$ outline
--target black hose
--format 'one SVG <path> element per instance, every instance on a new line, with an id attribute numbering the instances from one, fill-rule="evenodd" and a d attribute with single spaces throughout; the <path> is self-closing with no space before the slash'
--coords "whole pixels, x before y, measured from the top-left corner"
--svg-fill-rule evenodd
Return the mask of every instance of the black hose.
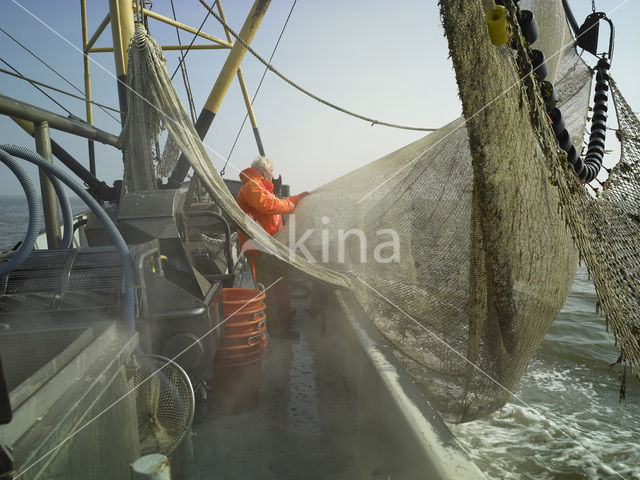
<path id="1" fill-rule="evenodd" d="M 604 55 L 599 60 L 596 67 L 596 81 L 592 122 L 588 147 L 586 155 L 583 160 L 571 142 L 571 137 L 565 127 L 565 123 L 560 110 L 555 107 L 557 97 L 551 83 L 543 80 L 549 71 L 543 53 L 538 50 L 531 50 L 529 55 L 533 68 L 533 72 L 539 83 L 541 92 L 551 121 L 554 132 L 560 146 L 567 154 L 567 159 L 580 179 L 588 183 L 594 180 L 602 167 L 606 136 L 607 107 L 609 84 L 609 75 L 610 61 L 613 50 L 613 39 L 614 31 L 612 22 L 603 14 L 596 14 L 610 23 L 611 31 L 608 58 Z M 518 15 L 518 20 L 525 39 L 530 44 L 536 40 L 539 32 L 533 15 L 530 11 L 524 10 Z M 566 16 L 576 36 L 579 29 L 567 2 L 562 1 Z"/>
<path id="2" fill-rule="evenodd" d="M 594 180 L 602 167 L 606 135 L 606 129 L 608 92 L 609 70 L 610 64 L 607 58 L 601 58 L 598 62 L 596 69 L 596 84 L 595 91 L 592 123 L 589 143 L 586 155 L 584 161 L 584 171 L 580 178 L 588 183 Z"/>

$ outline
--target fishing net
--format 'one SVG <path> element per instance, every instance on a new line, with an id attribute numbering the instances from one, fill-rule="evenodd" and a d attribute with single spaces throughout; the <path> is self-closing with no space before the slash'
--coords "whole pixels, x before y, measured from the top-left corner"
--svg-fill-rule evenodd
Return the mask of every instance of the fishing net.
<path id="1" fill-rule="evenodd" d="M 327 285 L 350 288 L 373 322 L 394 347 L 393 351 L 444 419 L 457 422 L 475 419 L 504 405 L 569 293 L 580 252 L 592 271 L 605 313 L 631 365 L 640 365 L 637 353 L 638 292 L 633 276 L 619 270 L 625 264 L 637 272 L 637 206 L 629 197 L 637 190 L 638 120 L 624 108 L 619 136 L 625 145 L 622 161 L 610 178 L 611 188 L 597 200 L 591 197 L 569 168 L 553 134 L 531 68 L 523 45 L 496 47 L 489 42 L 482 1 L 441 0 L 441 10 L 463 106 L 464 118 L 318 189 L 303 200 L 275 241 L 240 210 L 211 162 L 171 84 L 160 47 L 139 28 L 130 46 L 130 64 L 143 67 L 135 75 L 141 75 L 136 122 L 161 121 L 221 209 L 264 251 Z M 581 147 L 591 86 L 591 72 L 573 48 L 564 48 L 570 37 L 559 0 L 528 2 L 537 17 L 542 35 L 537 45 L 550 60 L 550 77 L 559 93 L 561 109 L 576 148 Z M 158 109 L 164 117 L 148 114 Z M 144 61 L 131 62 L 135 55 Z"/>
<path id="2" fill-rule="evenodd" d="M 153 191 L 157 190 L 157 184 L 153 161 L 153 143 L 160 132 L 162 124 L 162 112 L 156 109 L 148 107 L 154 102 L 153 93 L 146 85 L 147 77 L 153 74 L 153 53 L 151 49 L 145 48 L 145 36 L 136 32 L 129 51 L 126 95 L 127 113 L 121 135 L 120 141 L 123 147 L 124 157 L 123 192 L 134 192 Z"/>
<path id="3" fill-rule="evenodd" d="M 616 135 L 621 145 L 621 159 L 610 173 L 601 195 L 596 199 L 582 195 L 579 202 L 570 197 L 567 217 L 571 219 L 571 226 L 596 288 L 598 298 L 607 322 L 613 331 L 621 350 L 619 362 L 630 365 L 634 374 L 640 376 L 640 171 L 640 122 L 629 106 L 612 79 L 611 86 L 619 126 Z M 620 395 L 624 396 L 624 384 Z"/>
<path id="4" fill-rule="evenodd" d="M 474 189 L 471 260 L 471 279 L 479 279 L 479 288 L 470 299 L 468 358 L 483 370 L 483 374 L 468 367 L 465 382 L 466 410 L 459 419 L 472 419 L 475 415 L 473 405 L 485 404 L 488 412 L 506 400 L 543 337 L 558 305 L 565 299 L 567 285 L 561 280 L 573 278 L 571 264 L 577 251 L 585 259 L 595 284 L 603 311 L 622 349 L 622 360 L 628 360 L 636 374 L 640 373 L 639 340 L 640 298 L 636 280 L 639 264 L 637 201 L 638 122 L 612 83 L 620 123 L 619 138 L 623 148 L 621 161 L 611 173 L 605 191 L 595 199 L 578 180 L 558 147 L 532 74 L 519 83 L 518 79 L 531 71 L 524 45 L 518 41 L 514 62 L 498 48 L 491 46 L 476 20 L 482 9 L 482 2 L 441 1 L 443 23 L 448 38 L 467 127 L 474 171 Z M 590 84 L 590 72 L 572 47 L 565 51 L 557 67 L 556 79 L 563 116 L 569 120 L 567 129 L 574 134 L 573 143 L 580 151 Z M 559 2 L 532 2 L 531 9 L 542 6 L 545 10 L 536 13 L 548 58 L 562 50 L 563 42 L 551 46 L 549 40 L 556 36 L 546 22 L 556 6 L 555 18 L 565 18 Z M 474 115 L 505 90 L 498 111 L 492 106 Z M 509 2 L 511 18 L 515 18 L 515 7 Z M 480 68 L 492 73 L 478 76 Z M 517 24 L 513 23 L 516 39 L 519 35 Z M 572 242 L 566 242 L 567 233 L 571 234 Z"/>

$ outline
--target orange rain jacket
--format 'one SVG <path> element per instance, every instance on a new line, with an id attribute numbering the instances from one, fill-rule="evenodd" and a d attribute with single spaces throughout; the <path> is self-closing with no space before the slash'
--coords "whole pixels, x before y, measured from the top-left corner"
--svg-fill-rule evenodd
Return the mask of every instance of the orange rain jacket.
<path id="1" fill-rule="evenodd" d="M 237 197 L 237 202 L 242 210 L 262 226 L 267 233 L 274 235 L 283 228 L 282 214 L 291 213 L 300 201 L 300 194 L 284 199 L 277 198 L 273 192 L 273 183 L 264 177 L 255 169 L 250 167 L 240 172 L 240 178 L 242 185 Z M 239 230 L 238 235 L 240 251 L 247 240 L 246 236 Z M 258 253 L 252 249 L 251 253 Z"/>

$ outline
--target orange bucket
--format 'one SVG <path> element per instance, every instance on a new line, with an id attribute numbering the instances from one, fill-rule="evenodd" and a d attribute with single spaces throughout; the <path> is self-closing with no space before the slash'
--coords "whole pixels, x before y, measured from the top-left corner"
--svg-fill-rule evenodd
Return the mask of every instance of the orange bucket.
<path id="1" fill-rule="evenodd" d="M 227 321 L 224 325 L 224 330 L 225 334 L 229 336 L 252 332 L 262 331 L 262 325 L 266 323 L 266 314 L 262 311 L 252 319 L 252 320 L 240 323 L 233 322 Z"/>
<path id="2" fill-rule="evenodd" d="M 222 293 L 225 322 L 225 335 L 218 346 L 213 363 L 213 377 L 210 383 L 212 390 L 209 400 L 210 407 L 218 413 L 241 413 L 255 408 L 259 398 L 261 363 L 266 351 L 266 306 L 263 301 L 266 297 L 264 292 L 252 289 L 224 288 Z"/>
<path id="3" fill-rule="evenodd" d="M 229 322 L 236 323 L 251 320 L 262 312 L 264 312 L 267 306 L 262 302 L 257 303 L 248 305 L 240 309 L 237 306 L 229 307 L 223 305 L 224 318 L 227 324 Z"/>
<path id="4" fill-rule="evenodd" d="M 214 361 L 218 357 L 225 357 L 237 355 L 251 354 L 266 344 L 266 334 L 263 332 L 258 334 L 253 338 L 251 340 L 251 344 L 247 341 L 239 345 L 225 345 L 224 340 L 218 347 Z"/>
<path id="5" fill-rule="evenodd" d="M 263 323 L 256 332 L 256 330 L 245 332 L 230 334 L 228 330 L 225 330 L 225 336 L 220 345 L 222 347 L 229 347 L 237 345 L 252 345 L 264 342 L 265 338 L 263 334 L 266 332 L 266 323 Z"/>
<path id="6" fill-rule="evenodd" d="M 232 311 L 245 306 L 254 305 L 257 303 L 261 302 L 267 297 L 264 291 L 254 289 L 232 288 L 223 288 L 222 298 L 223 296 L 223 306 L 231 308 L 235 307 Z"/>

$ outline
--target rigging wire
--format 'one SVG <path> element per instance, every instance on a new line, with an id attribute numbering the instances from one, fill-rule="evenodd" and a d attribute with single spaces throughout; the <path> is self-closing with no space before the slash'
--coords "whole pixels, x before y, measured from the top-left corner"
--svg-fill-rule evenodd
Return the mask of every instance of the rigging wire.
<path id="1" fill-rule="evenodd" d="M 1 27 L 0 26 L 0 30 L 7 36 L 36 59 L 59 77 L 73 88 L 84 96 L 85 92 L 79 88 L 66 78 L 58 72 L 46 62 Z M 99 103 L 91 102 L 103 110 L 103 111 L 117 122 L 120 123 L 120 119 L 117 118 L 109 112 L 104 109 L 106 108 L 113 109 L 100 104 Z M 82 99 L 86 101 L 85 97 Z"/>
<path id="2" fill-rule="evenodd" d="M 227 165 L 230 159 L 248 117 L 249 113 L 247 112 L 243 120 L 223 167 L 220 172 L 220 176 L 224 176 Z M 269 59 L 269 64 L 272 61 L 283 35 L 297 2 L 297 0 L 294 1 L 276 43 Z M 268 68 L 265 67 L 264 71 L 251 101 L 252 106 L 257 96 L 267 72 Z"/>
<path id="3" fill-rule="evenodd" d="M 173 79 L 185 58 L 188 53 L 189 53 L 190 49 L 193 45 L 199 34 L 210 14 L 214 5 L 215 5 L 218 0 L 214 0 L 211 7 L 205 4 L 208 10 L 208 12 L 194 36 L 190 43 L 185 52 L 180 59 L 179 64 L 174 71 L 170 78 Z"/>
<path id="4" fill-rule="evenodd" d="M 183 60 L 186 53 L 180 55 L 179 60 L 179 67 L 181 71 L 183 77 L 183 81 L 187 94 L 192 122 L 195 126 L 196 120 L 196 112 L 194 103 L 189 79 L 187 74 L 187 70 L 186 61 Z M 171 5 L 173 17 L 176 22 L 177 20 L 174 4 L 174 0 L 171 0 Z M 176 32 L 179 46 L 182 46 L 181 38 L 180 35 L 179 30 L 176 26 Z"/>
<path id="5" fill-rule="evenodd" d="M 0 68 L 0 72 L 9 75 L 29 82 L 33 84 L 38 85 L 53 90 L 57 92 L 85 102 L 88 102 L 99 107 L 110 110 L 117 113 L 123 113 L 118 110 L 114 108 L 99 103 L 94 101 L 88 101 L 83 97 L 74 94 L 52 86 L 38 81 L 25 76 L 20 73 L 0 56 L 0 61 L 1 61 L 14 70 L 17 73 L 13 73 L 7 70 Z"/>
<path id="6" fill-rule="evenodd" d="M 28 81 L 35 88 L 43 94 L 61 108 L 67 112 L 70 116 L 74 117 L 76 116 L 55 99 L 43 90 L 33 81 L 25 77 L 16 69 L 6 61 L 0 57 L 0 61 L 1 61 L 15 72 L 17 74 L 13 74 L 3 69 L 0 69 L 5 73 L 21 78 Z"/>
<path id="7" fill-rule="evenodd" d="M 217 20 L 222 24 L 225 29 L 229 31 L 232 35 L 238 41 L 257 59 L 267 67 L 271 71 L 287 83 L 302 93 L 323 104 L 341 112 L 354 117 L 371 123 L 371 125 L 380 125 L 400 129 L 418 131 L 436 131 L 438 128 L 428 128 L 408 126 L 390 123 L 377 120 L 348 110 L 332 103 L 316 95 L 305 89 L 288 78 L 281 73 L 263 58 L 244 41 L 239 36 L 232 28 L 203 1 L 205 0 L 198 0 L 209 12 Z"/>

